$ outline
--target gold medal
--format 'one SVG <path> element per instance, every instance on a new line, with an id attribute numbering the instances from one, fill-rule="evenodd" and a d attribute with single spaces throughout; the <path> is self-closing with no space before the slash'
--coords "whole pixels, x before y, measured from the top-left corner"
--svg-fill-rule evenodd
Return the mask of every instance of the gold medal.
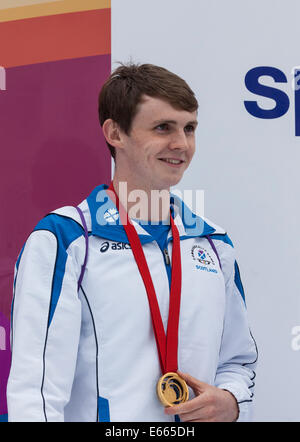
<path id="1" fill-rule="evenodd" d="M 180 404 L 187 401 L 189 397 L 189 393 L 187 385 L 185 381 L 176 373 L 172 372 L 168 372 L 162 376 L 159 380 L 157 384 L 157 391 L 158 397 L 161 402 L 164 406 L 171 406 Z"/>

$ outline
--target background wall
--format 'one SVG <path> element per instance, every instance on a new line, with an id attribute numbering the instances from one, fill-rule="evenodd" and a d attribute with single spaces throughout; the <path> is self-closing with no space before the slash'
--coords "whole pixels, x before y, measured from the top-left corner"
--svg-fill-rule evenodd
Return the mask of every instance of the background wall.
<path id="1" fill-rule="evenodd" d="M 6 420 L 7 408 L 5 394 L 10 361 L 9 332 L 9 322 L 14 266 L 17 256 L 24 242 L 38 221 L 52 210 L 61 206 L 78 204 L 97 184 L 110 181 L 110 156 L 101 133 L 97 114 L 97 99 L 99 90 L 110 72 L 110 0 L 62 0 L 58 1 L 26 0 L 0 0 L 0 147 L 1 151 L 0 174 L 0 205 L 1 209 L 0 228 L 0 420 Z"/>
<path id="2" fill-rule="evenodd" d="M 205 189 L 205 216 L 227 229 L 236 247 L 244 286 L 251 325 L 259 350 L 259 364 L 256 381 L 256 400 L 255 421 L 300 421 L 300 335 L 299 272 L 300 262 L 299 215 L 300 105 L 299 94 L 292 88 L 292 69 L 299 64 L 299 25 L 300 3 L 296 0 L 255 0 L 239 2 L 235 0 L 125 0 L 112 0 L 112 62 L 130 60 L 159 64 L 181 75 L 192 86 L 200 102 L 197 150 L 194 161 L 178 189 Z M 244 101 L 257 101 L 257 113 L 265 118 L 258 118 L 247 111 Z M 268 67 L 264 72 L 268 74 L 258 78 L 255 70 L 249 74 L 248 90 L 245 83 L 246 74 L 255 67 Z M 259 83 L 276 88 L 285 94 L 264 88 L 261 93 L 275 99 L 258 96 Z M 248 108 L 256 108 L 254 103 Z"/>

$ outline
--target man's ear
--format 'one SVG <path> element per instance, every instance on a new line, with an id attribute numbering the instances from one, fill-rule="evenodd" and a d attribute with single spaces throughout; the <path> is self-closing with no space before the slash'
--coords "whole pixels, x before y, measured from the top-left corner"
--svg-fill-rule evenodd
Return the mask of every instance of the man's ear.
<path id="1" fill-rule="evenodd" d="M 108 120 L 105 120 L 102 126 L 102 130 L 105 138 L 108 143 L 113 146 L 117 148 L 122 148 L 123 146 L 123 133 L 119 126 L 116 122 L 111 119 L 106 119 Z"/>

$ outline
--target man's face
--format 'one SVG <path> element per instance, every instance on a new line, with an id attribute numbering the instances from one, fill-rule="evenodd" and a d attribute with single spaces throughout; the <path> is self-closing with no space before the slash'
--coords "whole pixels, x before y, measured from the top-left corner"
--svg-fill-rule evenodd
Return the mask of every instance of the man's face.
<path id="1" fill-rule="evenodd" d="M 190 163 L 195 151 L 195 131 L 197 124 L 197 112 L 190 112 L 173 108 L 169 103 L 161 99 L 147 96 L 143 96 L 143 102 L 138 106 L 138 111 L 132 122 L 130 133 L 123 137 L 124 143 L 122 151 L 122 166 L 126 167 L 128 175 L 126 179 L 136 186 L 140 184 L 140 188 L 159 190 L 169 188 L 179 182 Z"/>

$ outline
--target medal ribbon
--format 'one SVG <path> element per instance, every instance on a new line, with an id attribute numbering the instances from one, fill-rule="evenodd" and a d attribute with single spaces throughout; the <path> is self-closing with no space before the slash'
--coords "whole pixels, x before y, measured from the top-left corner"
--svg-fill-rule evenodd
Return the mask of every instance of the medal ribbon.
<path id="1" fill-rule="evenodd" d="M 172 259 L 171 290 L 170 289 L 169 311 L 167 331 L 166 336 L 163 324 L 157 299 L 152 279 L 140 240 L 136 231 L 129 218 L 127 213 L 121 204 L 111 181 L 109 189 L 114 192 L 116 199 L 116 205 L 119 212 L 120 218 L 131 246 L 132 251 L 144 283 L 148 298 L 152 322 L 159 358 L 161 370 L 163 374 L 170 372 L 177 372 L 178 364 L 178 332 L 180 308 L 181 288 L 182 279 L 181 272 L 180 240 L 178 230 L 170 212 L 170 219 L 173 238 Z"/>

